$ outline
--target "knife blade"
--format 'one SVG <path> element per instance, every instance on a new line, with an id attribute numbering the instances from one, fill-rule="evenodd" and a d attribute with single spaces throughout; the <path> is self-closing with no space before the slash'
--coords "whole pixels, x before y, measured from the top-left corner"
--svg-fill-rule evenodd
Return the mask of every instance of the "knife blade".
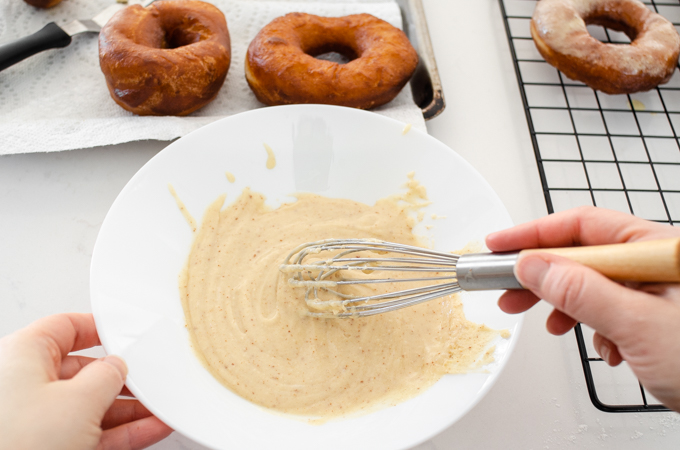
<path id="1" fill-rule="evenodd" d="M 115 13 L 130 5 L 139 4 L 145 8 L 156 0 L 129 0 L 124 3 L 116 3 L 107 7 L 91 19 L 77 19 L 62 26 L 58 25 L 54 22 L 50 22 L 37 32 L 0 46 L 0 71 L 44 50 L 66 47 L 72 42 L 72 36 L 83 33 L 98 33 L 101 29 Z"/>

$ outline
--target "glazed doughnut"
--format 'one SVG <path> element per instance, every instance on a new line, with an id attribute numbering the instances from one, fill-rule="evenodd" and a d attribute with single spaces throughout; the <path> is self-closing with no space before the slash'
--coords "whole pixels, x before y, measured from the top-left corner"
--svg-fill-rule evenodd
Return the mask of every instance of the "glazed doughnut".
<path id="1" fill-rule="evenodd" d="M 622 94 L 648 90 L 669 81 L 677 65 L 680 48 L 680 37 L 672 24 L 662 16 L 649 10 L 645 5 L 637 0 L 539 0 L 531 21 L 531 33 L 538 50 L 546 61 L 561 71 L 569 78 L 581 81 L 593 88 L 609 94 Z M 585 27 L 591 23 L 625 33 L 631 40 L 630 44 L 619 44 L 603 43 L 591 36 Z"/>
<path id="2" fill-rule="evenodd" d="M 139 115 L 186 115 L 206 105 L 215 98 L 225 79 L 231 60 L 230 38 L 224 14 L 213 5 L 196 0 L 160 0 L 145 8 L 135 4 L 118 12 L 101 30 L 99 40 L 99 61 L 111 96 L 115 102 L 125 109 Z"/>
<path id="3" fill-rule="evenodd" d="M 246 80 L 258 99 L 268 105 L 276 105 L 304 103 L 330 104 L 367 109 L 387 103 L 397 95 L 408 81 L 416 68 L 418 57 L 405 34 L 388 23 L 368 14 L 360 14 L 341 17 L 323 17 L 300 13 L 291 13 L 274 20 L 263 28 L 249 45 L 245 66 Z M 315 56 L 333 51 L 340 53 L 352 60 L 344 64 L 315 58 Z"/>

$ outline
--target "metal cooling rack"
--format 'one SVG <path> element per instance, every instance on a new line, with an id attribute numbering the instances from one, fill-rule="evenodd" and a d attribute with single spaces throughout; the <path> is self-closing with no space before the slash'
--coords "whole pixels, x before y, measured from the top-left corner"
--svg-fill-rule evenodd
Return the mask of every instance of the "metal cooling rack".
<path id="1" fill-rule="evenodd" d="M 594 90 L 582 83 L 571 80 L 547 63 L 537 51 L 531 37 L 529 23 L 537 2 L 533 0 L 499 0 L 548 211 L 552 213 L 582 205 L 593 205 L 626 212 L 649 220 L 680 226 L 680 144 L 678 140 L 680 129 L 680 71 L 676 71 L 670 82 L 648 92 L 625 95 L 608 95 Z M 616 368 L 611 368 L 599 357 L 590 343 L 593 331 L 580 323 L 575 329 L 575 333 L 590 399 L 596 408 L 606 412 L 633 412 L 670 411 L 648 393 L 624 363 Z M 680 1 L 664 1 L 646 0 L 645 4 L 652 10 L 664 16 L 680 30 Z M 625 34 L 596 26 L 588 26 L 589 33 L 602 41 L 622 44 L 631 42 Z"/>

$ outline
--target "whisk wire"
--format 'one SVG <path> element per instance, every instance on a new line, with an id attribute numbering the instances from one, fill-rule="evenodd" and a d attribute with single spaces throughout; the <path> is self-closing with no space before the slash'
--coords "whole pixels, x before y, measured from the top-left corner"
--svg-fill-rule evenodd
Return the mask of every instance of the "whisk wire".
<path id="1" fill-rule="evenodd" d="M 337 317 L 341 318 L 362 317 L 400 309 L 462 291 L 457 281 L 456 268 L 459 256 L 418 247 L 368 239 L 332 239 L 307 243 L 297 247 L 288 255 L 280 269 L 286 273 L 293 273 L 290 284 L 306 287 L 305 300 L 312 311 L 308 314 L 315 317 Z M 370 296 L 357 296 L 339 292 L 335 286 L 384 283 L 422 282 L 427 281 L 430 285 Z M 417 278 L 346 278 L 330 279 L 332 275 L 357 271 L 371 273 L 376 271 L 399 272 L 432 273 L 442 272 L 448 275 Z M 322 290 L 342 300 L 321 300 L 318 293 Z M 307 261 L 316 256 L 323 256 L 329 252 L 333 255 L 329 258 Z M 385 257 L 365 257 L 366 252 L 385 254 Z M 448 283 L 431 283 L 439 281 L 448 281 Z"/>
<path id="2" fill-rule="evenodd" d="M 422 281 L 424 278 L 381 278 L 379 279 L 345 279 L 334 281 L 335 284 L 340 285 L 365 284 L 394 283 L 405 282 L 415 282 Z M 427 278 L 428 281 L 455 280 L 457 278 L 454 276 L 443 276 L 441 277 L 435 277 Z"/>
<path id="3" fill-rule="evenodd" d="M 376 304 L 362 305 L 348 307 L 348 312 L 332 313 L 332 317 L 345 318 L 360 317 L 364 317 L 393 311 L 426 302 L 434 299 L 453 294 L 461 291 L 460 287 L 452 287 L 452 288 L 434 291 L 426 294 L 416 295 L 410 297 L 406 297 L 395 300 L 387 301 Z M 328 312 L 309 312 L 309 315 L 315 317 L 330 317 Z"/>

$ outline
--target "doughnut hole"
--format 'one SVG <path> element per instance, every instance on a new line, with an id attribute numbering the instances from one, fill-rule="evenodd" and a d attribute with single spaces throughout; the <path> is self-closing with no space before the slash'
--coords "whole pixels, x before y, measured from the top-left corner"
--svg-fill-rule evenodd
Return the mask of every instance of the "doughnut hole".
<path id="1" fill-rule="evenodd" d="M 608 29 L 624 33 L 632 42 L 636 39 L 639 33 L 638 28 L 634 24 L 623 21 L 628 17 L 621 17 L 621 20 L 613 20 L 611 17 L 595 16 L 586 19 L 585 21 L 587 25 L 598 25 Z"/>
<path id="2" fill-rule="evenodd" d="M 317 59 L 335 62 L 339 64 L 345 64 L 358 58 L 359 56 L 354 48 L 332 43 L 327 45 L 317 48 L 311 50 L 305 53 Z"/>
<path id="3" fill-rule="evenodd" d="M 336 30 L 322 30 L 315 23 L 308 27 L 307 33 L 302 35 L 300 45 L 301 50 L 306 54 L 320 60 L 324 60 L 334 62 L 341 64 L 345 64 L 359 58 L 362 52 L 357 43 L 355 33 L 341 33 Z"/>
<path id="4" fill-rule="evenodd" d="M 594 38 L 606 43 L 618 44 L 623 45 L 628 45 L 638 37 L 640 30 L 639 31 L 640 24 L 636 25 L 626 13 L 607 11 L 605 12 L 597 11 L 593 14 L 584 18 L 588 31 Z M 606 33 L 597 33 L 600 31 L 599 26 L 605 29 L 602 31 L 610 30 L 618 33 L 622 33 L 626 36 L 618 36 L 613 40 Z"/>
<path id="5" fill-rule="evenodd" d="M 199 42 L 204 39 L 211 33 L 206 27 L 194 18 L 189 16 L 165 15 L 160 18 L 161 29 L 164 31 L 164 37 L 160 48 L 169 49 L 173 49 L 185 46 Z"/>
<path id="6" fill-rule="evenodd" d="M 629 45 L 632 41 L 625 33 L 609 28 L 598 25 L 588 25 L 587 28 L 588 33 L 595 39 L 605 44 L 622 45 Z"/>

